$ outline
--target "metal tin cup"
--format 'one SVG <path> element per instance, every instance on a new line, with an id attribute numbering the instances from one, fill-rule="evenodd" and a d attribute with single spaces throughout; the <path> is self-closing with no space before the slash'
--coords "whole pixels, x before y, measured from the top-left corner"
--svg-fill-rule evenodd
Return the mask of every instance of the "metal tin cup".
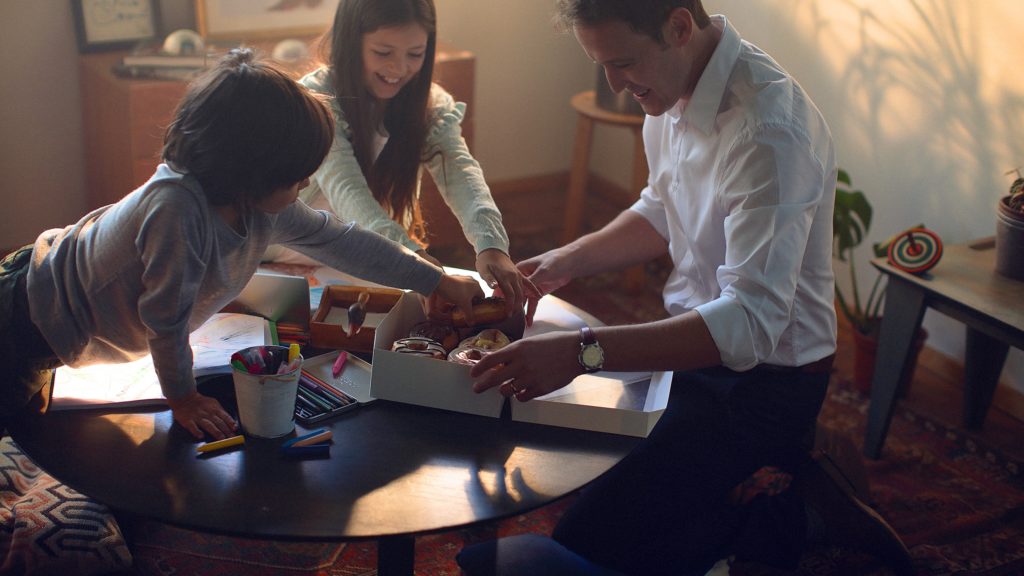
<path id="1" fill-rule="evenodd" d="M 296 367 L 285 373 L 278 374 L 274 373 L 261 374 L 234 367 L 232 371 L 239 418 L 243 432 L 248 436 L 267 438 L 274 438 L 290 434 L 294 429 L 294 414 L 299 376 L 301 371 L 302 357 L 300 356 Z M 258 346 L 238 351 L 244 357 L 257 349 L 278 349 L 283 347 Z M 282 355 L 287 358 L 287 347 Z"/>

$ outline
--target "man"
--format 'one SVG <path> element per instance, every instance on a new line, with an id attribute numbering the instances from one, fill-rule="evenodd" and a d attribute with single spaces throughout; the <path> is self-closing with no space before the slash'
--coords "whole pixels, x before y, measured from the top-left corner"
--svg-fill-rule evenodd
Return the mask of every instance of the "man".
<path id="1" fill-rule="evenodd" d="M 644 142 L 651 176 L 638 201 L 603 228 L 518 265 L 542 292 L 549 293 L 576 277 L 627 267 L 668 253 L 674 265 L 663 292 L 669 319 L 639 325 L 598 327 L 526 338 L 485 357 L 473 369 L 476 391 L 497 387 L 524 402 L 561 387 L 585 371 L 673 370 L 675 374 L 668 407 L 653 432 L 631 455 L 585 490 L 554 530 L 554 543 L 527 542 L 513 541 L 466 549 L 458 560 L 469 573 L 546 573 L 539 565 L 562 566 L 553 573 L 704 574 L 717 560 L 730 556 L 794 568 L 808 538 L 850 545 L 876 554 L 902 574 L 911 571 L 909 555 L 897 536 L 876 514 L 838 486 L 809 455 L 815 422 L 825 395 L 836 341 L 832 264 L 832 214 L 837 171 L 831 134 L 822 116 L 796 81 L 765 53 L 743 40 L 723 16 L 708 17 L 699 0 L 558 0 L 558 19 L 604 72 L 613 91 L 628 90 L 645 110 Z M 792 489 L 739 506 L 729 501 L 731 490 L 766 464 L 796 472 Z"/>

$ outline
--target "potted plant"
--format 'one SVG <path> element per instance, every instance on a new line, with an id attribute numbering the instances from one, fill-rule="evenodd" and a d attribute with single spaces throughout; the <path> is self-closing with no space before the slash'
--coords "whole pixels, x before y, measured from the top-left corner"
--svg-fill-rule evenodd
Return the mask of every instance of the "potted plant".
<path id="1" fill-rule="evenodd" d="M 833 220 L 834 257 L 845 264 L 848 269 L 850 296 L 845 295 L 839 283 L 835 283 L 835 294 L 838 311 L 851 325 L 854 344 L 854 358 L 853 381 L 855 387 L 865 393 L 869 392 L 873 375 L 884 294 L 884 276 L 878 273 L 866 298 L 862 300 L 857 278 L 857 268 L 853 252 L 865 240 L 870 229 L 873 213 L 873 209 L 865 194 L 860 190 L 853 189 L 851 178 L 845 170 L 840 169 L 838 173 Z M 913 366 L 928 334 L 921 328 L 914 340 L 914 349 L 911 360 Z M 873 257 L 886 257 L 889 242 L 872 244 Z M 909 382 L 902 381 L 899 387 L 901 397 L 905 392 Z M 913 369 L 907 371 L 908 381 Z"/>
<path id="2" fill-rule="evenodd" d="M 1021 176 L 1019 168 L 1006 173 L 1011 174 L 1016 173 L 1017 177 L 1010 187 L 1009 192 L 1000 199 L 997 205 L 996 240 L 996 271 L 1005 276 L 1019 280 L 1024 280 L 1024 180 Z"/>

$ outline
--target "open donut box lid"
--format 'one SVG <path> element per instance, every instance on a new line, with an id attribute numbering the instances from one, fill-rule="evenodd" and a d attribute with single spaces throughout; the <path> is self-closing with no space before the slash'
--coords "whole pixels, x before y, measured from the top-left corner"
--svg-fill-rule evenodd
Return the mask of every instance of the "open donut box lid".
<path id="1" fill-rule="evenodd" d="M 375 398 L 498 418 L 506 399 L 494 388 L 478 394 L 473 392 L 469 366 L 449 361 L 391 351 L 394 341 L 407 337 L 412 327 L 427 318 L 415 294 L 404 293 L 377 328 L 375 333 L 371 375 L 370 394 Z M 526 402 L 511 401 L 511 420 L 642 437 L 646 437 L 667 406 L 672 376 L 670 372 L 617 373 L 604 371 L 580 376 L 567 386 L 548 395 Z M 533 326 L 525 331 L 527 336 L 547 331 L 577 329 L 584 321 L 544 297 L 540 302 Z"/>
<path id="2" fill-rule="evenodd" d="M 342 349 L 353 352 L 372 352 L 375 335 L 378 326 L 384 319 L 403 294 L 401 290 L 389 288 L 342 285 L 330 285 L 325 288 L 319 305 L 310 322 L 310 343 L 314 348 L 335 349 Z M 369 293 L 369 299 L 365 305 L 367 314 L 362 329 L 351 338 L 347 335 L 348 321 L 348 307 L 357 301 L 360 293 Z"/>

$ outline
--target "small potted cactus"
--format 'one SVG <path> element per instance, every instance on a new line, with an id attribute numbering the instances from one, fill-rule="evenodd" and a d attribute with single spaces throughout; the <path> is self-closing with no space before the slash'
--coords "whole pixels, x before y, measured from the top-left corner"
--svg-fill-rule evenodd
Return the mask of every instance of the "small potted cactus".
<path id="1" fill-rule="evenodd" d="M 1016 174 L 1016 178 L 1010 186 L 1009 193 L 1001 197 L 997 205 L 996 238 L 996 271 L 1004 276 L 1018 280 L 1024 280 L 1024 179 L 1021 175 L 1020 169 L 1013 169 L 1007 175 Z"/>

